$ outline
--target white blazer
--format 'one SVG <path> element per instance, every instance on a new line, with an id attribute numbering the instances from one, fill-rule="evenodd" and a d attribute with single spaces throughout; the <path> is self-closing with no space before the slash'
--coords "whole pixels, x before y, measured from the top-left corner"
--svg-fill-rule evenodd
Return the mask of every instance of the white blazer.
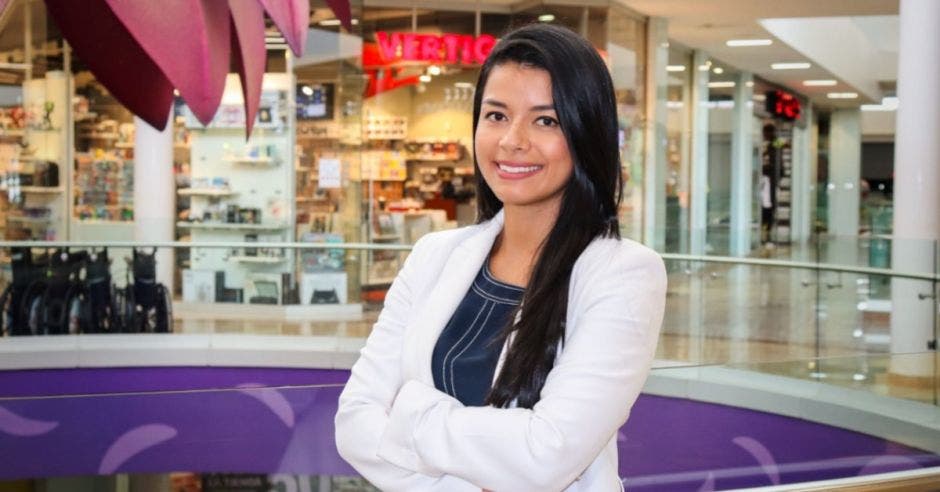
<path id="1" fill-rule="evenodd" d="M 618 475 L 617 432 L 639 394 L 650 369 L 663 316 L 667 276 L 661 259 L 653 250 L 629 240 L 596 239 L 585 249 L 573 268 L 569 290 L 565 342 L 544 385 L 539 401 L 532 410 L 520 408 L 467 407 L 434 387 L 430 361 L 437 339 L 469 288 L 503 226 L 502 211 L 493 220 L 475 226 L 429 234 L 418 241 L 389 290 L 382 311 L 340 397 L 335 423 L 336 443 L 341 456 L 374 485 L 385 491 L 476 491 L 487 489 L 499 492 L 538 491 L 617 491 L 623 489 Z"/>

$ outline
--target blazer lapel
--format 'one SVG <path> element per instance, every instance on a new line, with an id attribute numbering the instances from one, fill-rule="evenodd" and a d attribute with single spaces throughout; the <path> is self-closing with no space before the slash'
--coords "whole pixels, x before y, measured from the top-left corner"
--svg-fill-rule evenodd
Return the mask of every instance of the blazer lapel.
<path id="1" fill-rule="evenodd" d="M 503 212 L 501 211 L 476 233 L 465 240 L 453 250 L 440 273 L 435 285 L 421 312 L 417 314 L 407 332 L 406 348 L 413 348 L 412 357 L 406 357 L 404 361 L 416 364 L 411 367 L 410 375 L 431 386 L 434 384 L 431 366 L 433 351 L 440 334 L 465 296 L 478 272 L 492 248 L 495 239 L 503 228 Z"/>

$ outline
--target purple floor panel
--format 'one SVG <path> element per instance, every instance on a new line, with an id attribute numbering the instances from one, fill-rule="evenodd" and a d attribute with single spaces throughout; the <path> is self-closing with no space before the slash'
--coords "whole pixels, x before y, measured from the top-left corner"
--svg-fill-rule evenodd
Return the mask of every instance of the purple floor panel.
<path id="1" fill-rule="evenodd" d="M 0 372 L 0 450 L 2 479 L 100 474 L 184 471 L 209 472 L 280 473 L 303 475 L 354 475 L 354 471 L 338 456 L 334 444 L 333 421 L 337 398 L 349 372 L 316 370 L 195 368 L 146 368 L 49 371 Z M 793 418 L 694 401 L 645 395 L 640 398 L 619 437 L 622 477 L 631 490 L 712 490 L 799 482 L 940 465 L 939 456 L 871 436 Z M 216 391 L 106 395 L 101 393 L 234 388 Z M 328 385 L 320 388 L 269 388 L 264 386 L 318 385 Z M 67 397 L 21 398 L 53 394 L 92 395 Z"/>

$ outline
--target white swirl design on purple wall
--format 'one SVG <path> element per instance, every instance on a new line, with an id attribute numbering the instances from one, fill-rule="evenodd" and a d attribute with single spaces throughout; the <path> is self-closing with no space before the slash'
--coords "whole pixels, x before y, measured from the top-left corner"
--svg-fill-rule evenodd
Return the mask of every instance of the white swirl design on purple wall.
<path id="1" fill-rule="evenodd" d="M 295 423 L 295 414 L 288 400 L 279 392 L 276 389 L 260 387 L 261 385 L 253 383 L 247 383 L 238 386 L 240 392 L 259 401 L 269 408 L 288 428 L 293 428 Z"/>
<path id="2" fill-rule="evenodd" d="M 121 435 L 108 449 L 103 458 L 99 467 L 98 473 L 102 475 L 109 475 L 115 473 L 127 461 L 143 451 L 171 439 L 177 435 L 177 430 L 165 424 L 147 424 L 135 428 Z"/>
<path id="3" fill-rule="evenodd" d="M 770 479 L 773 485 L 780 485 L 780 479 L 778 467 L 774 458 L 768 449 L 758 441 L 748 436 L 739 436 L 732 439 L 732 442 L 739 446 L 752 455 Z"/>
<path id="4" fill-rule="evenodd" d="M 58 426 L 59 422 L 45 421 L 26 418 L 12 412 L 3 407 L 0 407 L 0 432 L 15 436 L 37 436 L 50 432 Z"/>

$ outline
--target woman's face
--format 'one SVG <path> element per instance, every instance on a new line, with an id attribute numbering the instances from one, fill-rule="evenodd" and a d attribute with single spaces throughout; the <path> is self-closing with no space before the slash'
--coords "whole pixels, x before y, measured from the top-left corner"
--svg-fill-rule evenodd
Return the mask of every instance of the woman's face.
<path id="1" fill-rule="evenodd" d="M 569 149 L 554 108 L 550 74 L 542 69 L 509 62 L 493 67 L 483 90 L 480 115 L 475 137 L 475 155 L 484 179 L 496 196 L 507 207 L 525 206 L 551 210 L 557 213 L 564 188 L 573 173 L 573 164 Z"/>

